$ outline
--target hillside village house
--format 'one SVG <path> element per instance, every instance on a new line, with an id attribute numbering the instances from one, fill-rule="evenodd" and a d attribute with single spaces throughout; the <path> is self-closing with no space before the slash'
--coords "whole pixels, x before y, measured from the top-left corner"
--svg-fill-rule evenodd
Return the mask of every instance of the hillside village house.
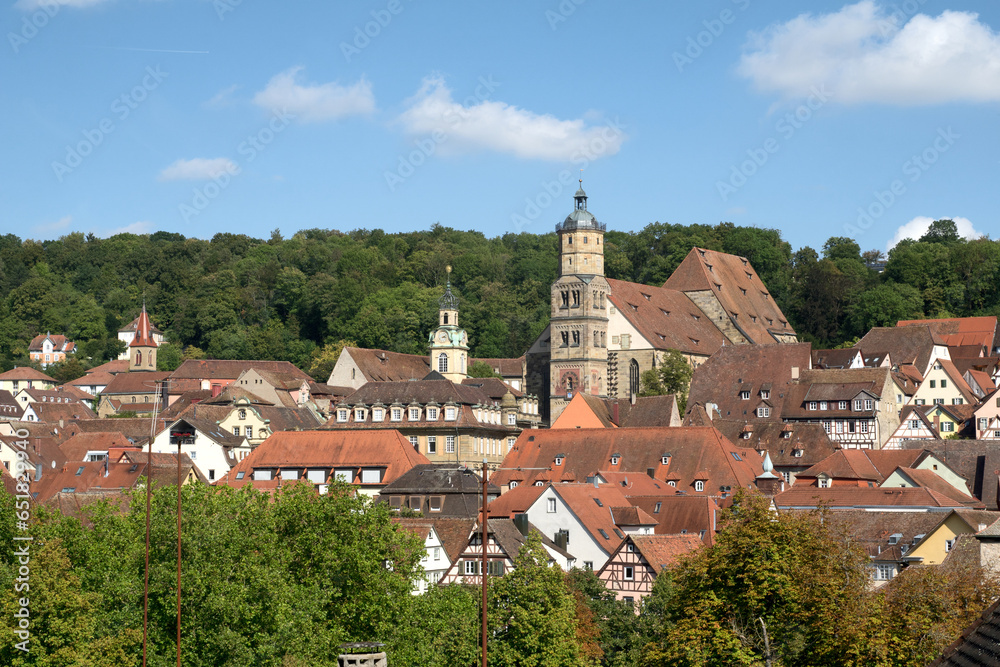
<path id="1" fill-rule="evenodd" d="M 936 404 L 959 405 L 975 405 L 978 401 L 971 388 L 952 362 L 948 359 L 937 359 L 930 366 L 912 399 L 912 403 L 917 406 Z"/>
<path id="2" fill-rule="evenodd" d="M 696 535 L 628 535 L 614 551 L 597 575 L 607 588 L 616 594 L 616 599 L 631 602 L 637 602 L 651 593 L 656 576 L 677 564 L 682 557 L 695 551 L 704 544 Z"/>
<path id="3" fill-rule="evenodd" d="M 30 343 L 28 350 L 31 360 L 40 363 L 43 368 L 55 363 L 64 361 L 67 355 L 75 352 L 75 343 L 66 339 L 64 335 L 54 335 L 47 334 L 35 336 Z"/>
<path id="4" fill-rule="evenodd" d="M 30 388 L 37 388 L 49 390 L 54 388 L 58 383 L 56 380 L 30 367 L 15 368 L 0 374 L 0 390 L 7 391 L 14 395 L 21 389 Z"/>
<path id="5" fill-rule="evenodd" d="M 175 453 L 179 451 L 190 457 L 210 482 L 220 479 L 251 452 L 251 447 L 244 436 L 239 436 L 224 430 L 212 420 L 185 417 L 171 423 L 157 434 L 152 443 L 152 453 Z"/>

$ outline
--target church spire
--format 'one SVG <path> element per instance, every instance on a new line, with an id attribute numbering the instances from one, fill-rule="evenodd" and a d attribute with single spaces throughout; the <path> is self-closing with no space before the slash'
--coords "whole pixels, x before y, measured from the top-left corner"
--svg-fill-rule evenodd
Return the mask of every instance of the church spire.
<path id="1" fill-rule="evenodd" d="M 154 337 L 150 320 L 144 304 L 136 324 L 135 335 L 129 346 L 129 371 L 156 371 L 156 352 L 158 345 Z"/>
<path id="2" fill-rule="evenodd" d="M 447 277 L 445 294 L 439 300 L 439 327 L 431 333 L 429 340 L 430 360 L 430 368 L 453 382 L 459 383 L 467 377 L 468 355 L 468 340 L 466 332 L 458 327 L 458 298 L 452 292 L 450 282 L 451 266 L 446 266 Z"/>

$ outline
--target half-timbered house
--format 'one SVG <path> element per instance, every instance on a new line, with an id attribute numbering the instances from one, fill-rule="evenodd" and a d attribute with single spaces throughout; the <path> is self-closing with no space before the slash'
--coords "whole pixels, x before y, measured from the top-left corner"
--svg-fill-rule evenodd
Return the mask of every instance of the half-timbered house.
<path id="1" fill-rule="evenodd" d="M 637 602 L 650 593 L 657 575 L 664 569 L 674 566 L 681 557 L 703 546 L 703 542 L 695 535 L 683 534 L 679 535 L 628 535 L 597 574 L 607 588 L 616 594 L 617 599 L 632 602 Z"/>

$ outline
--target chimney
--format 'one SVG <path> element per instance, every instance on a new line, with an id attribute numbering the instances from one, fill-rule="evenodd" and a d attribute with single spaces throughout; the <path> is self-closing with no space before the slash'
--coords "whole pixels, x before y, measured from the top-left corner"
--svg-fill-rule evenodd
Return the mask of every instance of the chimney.
<path id="1" fill-rule="evenodd" d="M 599 488 L 599 483 L 598 478 L 595 474 L 592 479 L 594 488 Z"/>
<path id="2" fill-rule="evenodd" d="M 797 366 L 792 366 L 791 369 L 791 377 L 794 381 L 795 380 L 799 379 L 799 367 Z"/>
<path id="3" fill-rule="evenodd" d="M 525 513 L 514 514 L 513 522 L 515 526 L 523 536 L 527 537 L 529 530 L 529 526 L 528 515 Z"/>
<path id="4" fill-rule="evenodd" d="M 651 478 L 655 479 L 655 468 L 647 468 L 647 475 Z"/>
<path id="5" fill-rule="evenodd" d="M 637 394 L 633 393 L 632 393 L 630 397 L 630 404 L 634 406 L 636 402 L 637 398 Z"/>

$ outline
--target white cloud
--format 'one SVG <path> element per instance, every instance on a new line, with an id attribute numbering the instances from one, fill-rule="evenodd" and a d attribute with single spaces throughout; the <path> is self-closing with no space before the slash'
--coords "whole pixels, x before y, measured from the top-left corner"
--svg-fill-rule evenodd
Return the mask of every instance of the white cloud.
<path id="1" fill-rule="evenodd" d="M 894 235 L 887 245 L 887 251 L 890 250 L 902 240 L 906 238 L 917 240 L 928 230 L 932 222 L 941 219 L 950 219 L 954 221 L 959 235 L 968 240 L 975 240 L 985 235 L 974 229 L 970 220 L 962 217 L 933 218 L 924 216 L 918 216 L 897 229 Z"/>
<path id="2" fill-rule="evenodd" d="M 138 221 L 127 225 L 97 234 L 102 238 L 108 238 L 120 234 L 132 234 L 139 235 L 150 234 L 156 231 L 155 223 L 148 221 Z"/>
<path id="3" fill-rule="evenodd" d="M 363 78 L 353 85 L 345 86 L 332 82 L 321 84 L 301 84 L 297 82 L 299 72 L 304 68 L 298 65 L 273 77 L 264 89 L 255 94 L 252 102 L 268 110 L 284 110 L 305 122 L 337 120 L 348 116 L 369 114 L 375 110 L 375 101 L 371 84 Z"/>
<path id="4" fill-rule="evenodd" d="M 237 174 L 239 169 L 233 161 L 227 158 L 195 158 L 189 160 L 179 159 L 164 169 L 159 175 L 159 180 L 163 181 L 186 180 L 206 180 L 214 178 L 223 173 Z"/>
<path id="5" fill-rule="evenodd" d="M 551 115 L 540 115 L 502 102 L 477 99 L 467 106 L 453 100 L 451 92 L 439 76 L 425 79 L 417 94 L 406 101 L 406 110 L 396 119 L 408 134 L 426 137 L 436 132 L 444 134 L 444 139 L 437 143 L 436 151 L 453 154 L 488 150 L 512 154 L 521 158 L 566 161 L 585 154 L 589 159 L 617 153 L 626 137 L 617 122 L 601 126 L 588 125 L 584 119 L 561 120 Z"/>
<path id="6" fill-rule="evenodd" d="M 72 216 L 65 216 L 55 221 L 49 222 L 44 222 L 34 225 L 32 232 L 40 235 L 39 239 L 50 236 L 55 236 L 69 228 L 72 222 Z"/>
<path id="7" fill-rule="evenodd" d="M 219 108 L 227 106 L 232 103 L 232 94 L 240 87 L 236 84 L 233 84 L 217 92 L 213 97 L 206 101 L 203 106 L 210 108 Z"/>
<path id="8" fill-rule="evenodd" d="M 62 6 L 76 8 L 84 8 L 103 4 L 109 0 L 19 0 L 15 3 L 15 7 L 24 11 L 47 10 L 52 13 Z"/>
<path id="9" fill-rule="evenodd" d="M 834 13 L 819 15 L 805 14 L 752 35 L 738 68 L 739 73 L 752 80 L 759 90 L 778 93 L 791 100 L 808 95 L 811 87 L 825 85 L 831 90 L 833 100 L 844 105 L 871 102 L 904 105 L 921 105 L 954 102 L 1000 101 L 1000 35 L 981 21 L 975 12 L 945 11 L 935 18 L 921 13 L 908 18 L 893 4 L 894 13 L 869 0 L 865 0 Z"/>

